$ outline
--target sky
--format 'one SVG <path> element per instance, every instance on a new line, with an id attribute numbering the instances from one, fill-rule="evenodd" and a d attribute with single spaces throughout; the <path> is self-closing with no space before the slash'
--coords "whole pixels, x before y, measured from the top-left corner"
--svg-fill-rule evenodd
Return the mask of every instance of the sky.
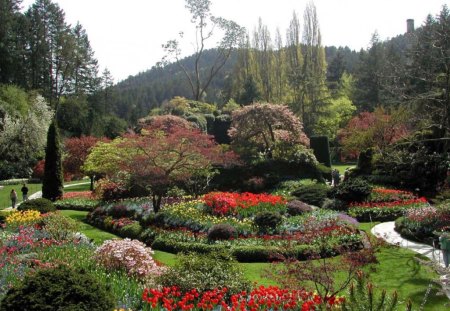
<path id="1" fill-rule="evenodd" d="M 86 29 L 92 47 L 99 62 L 100 72 L 105 68 L 109 69 L 116 82 L 123 80 L 151 68 L 165 55 L 161 45 L 172 39 L 177 38 L 180 31 L 185 33 L 182 45 L 183 55 L 187 56 L 193 54 L 194 28 L 189 13 L 185 6 L 185 0 L 52 0 L 64 10 L 67 23 L 74 25 L 78 22 Z M 406 31 L 406 19 L 414 19 L 416 27 L 420 26 L 428 14 L 437 15 L 444 4 L 449 4 L 449 0 L 315 0 L 322 38 L 323 45 L 346 46 L 356 50 L 368 47 L 372 34 L 377 31 L 381 40 L 394 37 Z M 303 12 L 309 0 L 212 0 L 211 10 L 213 15 L 231 19 L 252 32 L 257 24 L 259 16 L 274 36 L 277 26 L 284 39 L 293 11 L 296 11 L 303 25 Z M 22 5 L 25 11 L 35 0 L 23 0 Z"/>

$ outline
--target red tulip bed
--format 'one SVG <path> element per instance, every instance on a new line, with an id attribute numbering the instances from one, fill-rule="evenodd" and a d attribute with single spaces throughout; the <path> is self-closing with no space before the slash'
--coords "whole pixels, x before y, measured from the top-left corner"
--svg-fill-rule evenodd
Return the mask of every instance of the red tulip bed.
<path id="1" fill-rule="evenodd" d="M 325 303 L 327 310 L 332 310 L 340 305 L 344 299 L 343 297 L 328 297 L 324 299 L 318 295 L 304 290 L 292 290 L 284 289 L 274 286 L 267 287 L 261 286 L 256 288 L 249 292 L 244 291 L 237 294 L 229 295 L 227 288 L 215 289 L 201 293 L 194 289 L 183 293 L 176 286 L 159 289 L 145 289 L 143 295 L 143 301 L 146 303 L 143 310 L 165 310 L 169 311 L 176 310 L 220 310 L 224 311 L 229 310 L 293 310 L 310 311 L 317 310 L 316 307 Z"/>
<path id="2" fill-rule="evenodd" d="M 403 215 L 407 210 L 417 208 L 423 208 L 429 205 L 425 197 L 418 197 L 411 192 L 399 190 L 379 188 L 375 188 L 366 202 L 350 204 L 348 212 L 349 215 L 356 218 L 360 221 L 392 221 Z"/>

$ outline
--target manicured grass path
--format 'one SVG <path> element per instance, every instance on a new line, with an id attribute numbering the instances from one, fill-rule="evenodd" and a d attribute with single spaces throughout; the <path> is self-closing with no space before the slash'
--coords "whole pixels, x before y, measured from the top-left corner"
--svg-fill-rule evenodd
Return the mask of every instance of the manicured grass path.
<path id="1" fill-rule="evenodd" d="M 438 286 L 431 282 L 438 277 L 436 273 L 429 268 L 418 263 L 414 258 L 421 256 L 411 251 L 392 246 L 383 246 L 377 254 L 378 264 L 371 265 L 365 269 L 372 283 L 377 287 L 381 289 L 385 288 L 389 294 L 396 290 L 402 299 L 401 303 L 405 305 L 405 299 L 411 299 L 413 303 L 413 310 L 418 310 L 423 302 L 429 285 L 432 284 L 431 290 L 428 296 L 423 310 L 430 311 L 450 310 L 449 300 L 444 295 L 437 295 Z M 66 210 L 61 213 L 81 222 L 79 230 L 99 244 L 105 240 L 118 237 L 114 235 L 98 229 L 83 222 L 87 212 Z M 245 272 L 246 277 L 250 280 L 262 285 L 273 285 L 276 283 L 260 275 L 266 270 L 270 269 L 270 263 L 240 263 Z M 160 262 L 170 266 L 176 262 L 176 255 L 170 253 L 159 251 L 155 251 L 154 258 Z M 359 227 L 370 234 L 370 228 L 378 223 L 363 223 Z M 338 257 L 329 260 L 340 260 Z"/>

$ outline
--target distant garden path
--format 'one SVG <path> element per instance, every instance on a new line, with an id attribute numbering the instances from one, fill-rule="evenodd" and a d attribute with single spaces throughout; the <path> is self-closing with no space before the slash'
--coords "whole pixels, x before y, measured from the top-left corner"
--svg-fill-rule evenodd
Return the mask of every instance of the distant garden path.
<path id="1" fill-rule="evenodd" d="M 438 273 L 441 275 L 441 279 L 440 279 L 444 292 L 450 300 L 450 268 L 445 269 L 443 259 L 442 251 L 431 246 L 426 244 L 410 241 L 402 237 L 399 233 L 395 231 L 395 221 L 390 222 L 386 222 L 375 225 L 371 230 L 371 233 L 376 236 L 383 239 L 390 244 L 397 245 L 401 247 L 406 248 L 425 256 L 430 259 L 435 263 L 439 265 Z"/>

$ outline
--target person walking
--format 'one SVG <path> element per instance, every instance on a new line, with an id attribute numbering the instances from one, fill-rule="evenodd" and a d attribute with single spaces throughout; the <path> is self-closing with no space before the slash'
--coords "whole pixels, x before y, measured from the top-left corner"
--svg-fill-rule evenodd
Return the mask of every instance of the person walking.
<path id="1" fill-rule="evenodd" d="M 17 200 L 17 194 L 15 190 L 13 188 L 10 193 L 10 197 L 12 204 L 12 208 L 15 209 Z"/>
<path id="2" fill-rule="evenodd" d="M 23 201 L 27 201 L 28 199 L 28 192 L 29 190 L 25 183 L 24 183 L 22 188 L 21 189 L 23 200 Z"/>

